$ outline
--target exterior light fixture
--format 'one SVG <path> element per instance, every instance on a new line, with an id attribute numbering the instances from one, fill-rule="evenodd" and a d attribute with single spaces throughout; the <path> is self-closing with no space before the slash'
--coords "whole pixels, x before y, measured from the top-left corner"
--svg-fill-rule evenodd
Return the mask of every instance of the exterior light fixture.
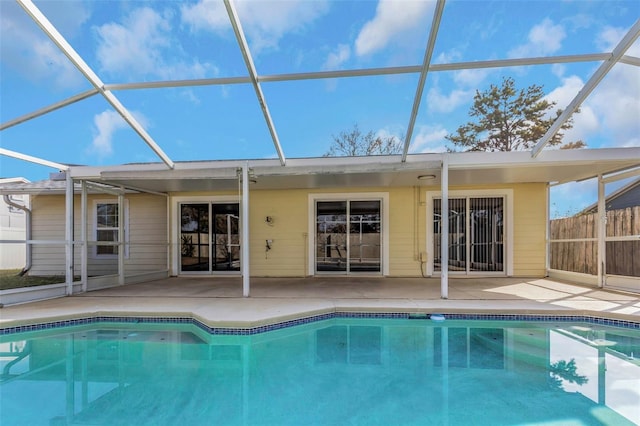
<path id="1" fill-rule="evenodd" d="M 432 174 L 429 174 L 425 175 L 420 175 L 416 178 L 419 180 L 423 181 L 428 180 L 432 180 L 436 178 L 436 175 Z"/>

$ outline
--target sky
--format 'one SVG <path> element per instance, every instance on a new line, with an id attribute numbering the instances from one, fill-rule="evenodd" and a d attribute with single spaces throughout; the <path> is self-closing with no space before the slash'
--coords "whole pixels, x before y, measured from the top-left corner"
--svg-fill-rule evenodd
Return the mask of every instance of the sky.
<path id="1" fill-rule="evenodd" d="M 222 0 L 162 1 L 35 1 L 34 3 L 105 84 L 248 76 L 247 71 Z M 366 1 L 285 0 L 236 1 L 235 5 L 259 76 L 321 71 L 421 65 L 436 2 L 392 0 Z M 640 16 L 640 2 L 619 0 L 472 1 L 448 0 L 444 10 L 432 58 L 432 64 L 486 60 L 610 52 Z M 260 158 L 278 157 L 251 83 L 112 91 L 173 161 Z M 362 130 L 402 138 L 406 133 L 418 81 L 418 74 L 260 83 L 286 158 L 322 156 L 330 148 L 332 137 L 357 125 Z M 161 160 L 99 94 L 1 131 L 0 147 L 55 162 L 86 165 L 107 165 Z M 547 99 L 564 108 L 599 66 L 599 61 L 503 68 L 432 72 L 428 74 L 409 152 L 441 152 L 452 146 L 444 138 L 466 122 L 474 94 L 511 76 L 519 89 L 541 84 Z M 14 0 L 0 0 L 0 123 L 4 123 L 93 88 Z M 590 148 L 640 146 L 640 67 L 617 63 L 574 116 L 574 128 L 565 134 L 565 141 L 583 140 Z M 589 181 L 552 189 L 552 216 L 571 214 L 596 201 L 597 183 Z M 33 181 L 47 178 L 54 169 L 0 156 L 0 177 L 21 176 Z M 640 39 L 626 54 L 640 58 Z"/>

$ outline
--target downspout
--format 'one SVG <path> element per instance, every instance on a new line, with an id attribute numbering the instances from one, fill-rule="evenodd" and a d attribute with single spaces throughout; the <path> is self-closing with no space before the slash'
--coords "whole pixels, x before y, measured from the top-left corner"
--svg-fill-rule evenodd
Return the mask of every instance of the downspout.
<path id="1" fill-rule="evenodd" d="M 26 216 L 25 226 L 26 228 L 26 233 L 25 237 L 26 241 L 26 263 L 24 267 L 19 274 L 19 276 L 25 275 L 30 269 L 32 265 L 32 253 L 31 244 L 27 241 L 30 241 L 32 236 L 31 215 L 32 211 L 25 206 L 16 203 L 11 200 L 9 195 L 4 195 L 4 202 L 8 205 L 21 210 L 25 212 Z"/>

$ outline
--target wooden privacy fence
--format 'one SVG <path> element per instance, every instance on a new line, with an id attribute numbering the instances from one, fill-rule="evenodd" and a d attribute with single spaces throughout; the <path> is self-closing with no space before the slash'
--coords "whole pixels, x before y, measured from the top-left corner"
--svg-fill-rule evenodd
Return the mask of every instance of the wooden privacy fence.
<path id="1" fill-rule="evenodd" d="M 597 212 L 573 217 L 551 220 L 550 225 L 550 266 L 553 269 L 597 275 L 597 245 L 598 219 Z M 614 275 L 640 277 L 640 205 L 624 209 L 607 211 L 606 216 L 606 275 Z"/>

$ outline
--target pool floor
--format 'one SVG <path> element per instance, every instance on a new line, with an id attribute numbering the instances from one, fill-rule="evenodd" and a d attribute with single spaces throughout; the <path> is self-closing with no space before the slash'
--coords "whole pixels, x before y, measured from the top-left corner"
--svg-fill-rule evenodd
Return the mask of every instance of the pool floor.
<path id="1" fill-rule="evenodd" d="M 214 424 L 237 425 L 512 425 L 516 424 L 583 425 L 628 425 L 640 423 L 640 331 L 585 323 L 493 321 L 335 318 L 254 335 L 212 335 L 190 324 L 95 324 L 2 336 L 2 381 L 0 385 L 0 424 L 5 425 L 43 425 L 82 424 L 105 425 L 209 425 Z"/>

